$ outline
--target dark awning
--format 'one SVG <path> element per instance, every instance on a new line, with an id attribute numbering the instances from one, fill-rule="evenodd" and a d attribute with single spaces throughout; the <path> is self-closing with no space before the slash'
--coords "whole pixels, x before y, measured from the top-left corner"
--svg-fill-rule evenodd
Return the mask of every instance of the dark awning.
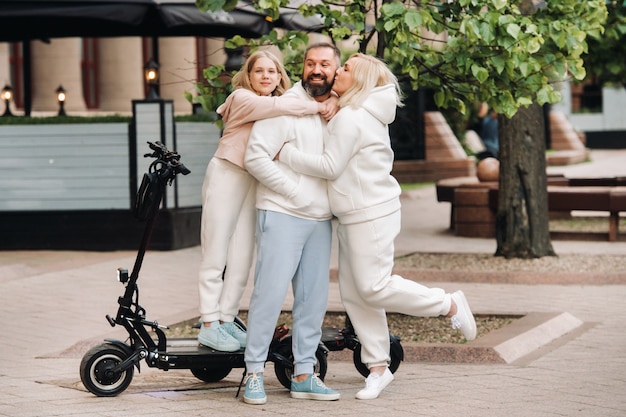
<path id="1" fill-rule="evenodd" d="M 318 31 L 323 27 L 321 18 L 315 17 L 305 18 L 296 11 L 299 0 L 292 2 L 294 7 L 281 8 L 281 17 L 276 22 L 272 22 L 262 13 L 257 12 L 249 2 L 241 1 L 236 9 L 228 12 L 201 12 L 197 7 L 194 0 L 0 0 L 0 42 L 24 42 L 24 108 L 26 116 L 30 115 L 31 108 L 30 87 L 30 62 L 29 41 L 68 37 L 123 37 L 131 36 L 156 38 L 171 36 L 184 36 L 229 38 L 237 35 L 253 38 L 269 33 L 272 27 L 308 31 Z M 153 42 L 153 58 L 158 60 L 158 42 Z"/>
<path id="2" fill-rule="evenodd" d="M 228 38 L 238 34 L 247 37 L 258 37 L 270 31 L 272 26 L 263 15 L 253 10 L 235 10 L 228 12 L 202 13 L 192 0 L 0 0 L 0 41 L 19 41 L 65 37 L 108 37 L 131 36 L 152 37 L 175 36 L 191 36 Z"/>

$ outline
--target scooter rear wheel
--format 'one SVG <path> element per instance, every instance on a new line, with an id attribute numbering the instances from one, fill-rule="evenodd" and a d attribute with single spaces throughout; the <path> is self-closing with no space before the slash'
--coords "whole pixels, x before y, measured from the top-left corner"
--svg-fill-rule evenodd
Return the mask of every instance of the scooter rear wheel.
<path id="1" fill-rule="evenodd" d="M 122 372 L 110 372 L 113 368 L 128 358 L 128 354 L 120 347 L 110 343 L 106 343 L 94 347 L 85 354 L 80 365 L 80 375 L 83 385 L 92 393 L 98 396 L 105 397 L 110 397 L 115 396 L 124 391 L 129 385 L 133 377 L 134 369 L 132 366 Z"/>
<path id="2" fill-rule="evenodd" d="M 292 340 L 291 335 L 282 339 L 276 348 L 275 352 L 282 357 L 287 359 L 287 361 L 274 361 L 274 366 L 275 374 L 282 386 L 290 390 L 291 386 L 291 381 L 294 371 L 293 362 L 294 358 L 292 348 Z M 317 360 L 313 370 L 323 382 L 327 371 L 327 349 L 322 346 L 318 346 L 315 356 Z"/>
<path id="3" fill-rule="evenodd" d="M 205 382 L 217 382 L 221 380 L 227 376 L 231 372 L 232 368 L 219 368 L 201 367 L 199 368 L 191 368 L 191 373 L 197 378 Z"/>
<path id="4" fill-rule="evenodd" d="M 399 367 L 401 362 L 404 358 L 404 352 L 399 338 L 390 334 L 390 354 L 391 360 L 389 364 L 389 368 L 392 373 L 395 373 Z M 368 366 L 361 361 L 361 344 L 359 343 L 353 351 L 353 362 L 357 370 L 362 376 L 367 377 L 370 372 Z"/>

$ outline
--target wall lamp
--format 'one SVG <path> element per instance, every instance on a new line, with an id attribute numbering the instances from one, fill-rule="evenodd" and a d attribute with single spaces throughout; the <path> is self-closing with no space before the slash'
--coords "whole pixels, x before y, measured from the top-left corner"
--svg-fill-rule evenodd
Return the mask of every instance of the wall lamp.
<path id="1" fill-rule="evenodd" d="M 13 115 L 10 109 L 10 103 L 13 97 L 13 90 L 11 86 L 7 84 L 8 85 L 5 85 L 0 94 L 2 99 L 5 103 L 5 110 L 3 114 L 3 116 L 13 116 Z"/>
<path id="2" fill-rule="evenodd" d="M 66 116 L 66 113 L 64 108 L 64 104 L 66 100 L 66 91 L 61 84 L 59 86 L 56 90 L 56 96 L 59 107 L 58 116 Z"/>
<path id="3" fill-rule="evenodd" d="M 159 66 L 152 58 L 144 65 L 144 78 L 149 88 L 148 93 L 146 96 L 146 99 L 158 99 L 159 95 L 157 90 L 159 81 Z"/>

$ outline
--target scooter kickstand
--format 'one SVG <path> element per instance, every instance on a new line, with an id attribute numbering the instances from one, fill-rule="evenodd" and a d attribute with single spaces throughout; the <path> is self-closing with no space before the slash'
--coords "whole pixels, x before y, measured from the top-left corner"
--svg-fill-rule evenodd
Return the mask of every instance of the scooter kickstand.
<path id="1" fill-rule="evenodd" d="M 246 370 L 244 366 L 244 371 L 243 371 L 241 380 L 236 394 L 235 398 L 238 398 L 242 386 L 246 375 Z"/>

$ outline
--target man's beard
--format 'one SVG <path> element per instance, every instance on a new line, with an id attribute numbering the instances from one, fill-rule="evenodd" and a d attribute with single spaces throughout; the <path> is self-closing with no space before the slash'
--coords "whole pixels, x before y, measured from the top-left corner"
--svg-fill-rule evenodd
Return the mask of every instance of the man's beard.
<path id="1" fill-rule="evenodd" d="M 334 77 L 330 84 L 325 76 L 322 84 L 311 84 L 310 80 L 314 75 L 309 75 L 308 79 L 303 79 L 302 82 L 303 87 L 307 93 L 313 97 L 318 97 L 323 96 L 327 94 L 331 91 L 334 81 Z"/>

